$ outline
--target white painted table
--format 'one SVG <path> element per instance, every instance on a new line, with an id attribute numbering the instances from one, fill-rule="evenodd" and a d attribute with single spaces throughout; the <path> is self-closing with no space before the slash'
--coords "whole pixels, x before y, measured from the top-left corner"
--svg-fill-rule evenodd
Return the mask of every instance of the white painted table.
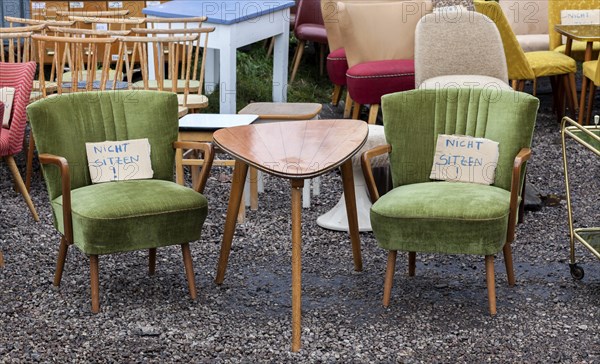
<path id="1" fill-rule="evenodd" d="M 208 18 L 205 24 L 215 27 L 215 31 L 209 35 L 206 65 L 205 88 L 206 93 L 211 93 L 219 84 L 220 96 L 220 114 L 236 114 L 236 49 L 274 36 L 275 42 L 274 46 L 272 92 L 273 102 L 287 102 L 288 49 L 289 45 L 289 10 L 296 2 L 288 0 L 253 1 L 243 0 L 174 0 L 169 2 L 143 9 L 144 15 L 156 17 L 189 17 L 204 16 Z M 183 23 L 178 26 L 183 27 Z"/>

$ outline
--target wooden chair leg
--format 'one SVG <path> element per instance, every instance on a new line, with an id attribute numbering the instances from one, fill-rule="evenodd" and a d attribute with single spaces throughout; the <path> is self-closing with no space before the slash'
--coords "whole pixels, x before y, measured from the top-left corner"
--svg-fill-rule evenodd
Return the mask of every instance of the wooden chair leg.
<path id="1" fill-rule="evenodd" d="M 155 274 L 156 260 L 156 255 L 157 249 L 155 248 L 150 248 L 149 251 L 149 275 L 151 275 L 151 276 Z"/>
<path id="2" fill-rule="evenodd" d="M 273 52 L 275 42 L 273 37 L 271 37 L 268 41 L 267 58 L 270 58 Z"/>
<path id="3" fill-rule="evenodd" d="M 578 117 L 578 123 L 583 126 L 584 118 L 584 114 L 586 114 L 585 104 L 586 92 L 588 87 L 587 82 L 588 84 L 588 80 L 586 76 L 582 76 L 582 82 L 580 100 L 579 110 Z"/>
<path id="4" fill-rule="evenodd" d="M 522 189 L 521 194 L 521 201 L 519 205 L 518 216 L 518 224 L 523 223 L 524 219 L 525 199 L 526 191 L 526 178 L 525 178 Z"/>
<path id="5" fill-rule="evenodd" d="M 368 124 L 376 124 L 378 112 L 379 110 L 379 105 L 377 104 L 371 104 L 370 107 L 368 120 Z"/>
<path id="6" fill-rule="evenodd" d="M 587 105 L 588 103 L 588 106 L 586 114 L 586 125 L 590 125 L 591 121 L 592 112 L 594 105 L 594 98 L 596 91 L 597 87 L 596 86 L 593 82 L 590 82 L 589 89 L 588 100 Z"/>
<path id="7" fill-rule="evenodd" d="M 389 251 L 388 254 L 387 264 L 385 278 L 383 297 L 383 306 L 388 307 L 390 302 L 391 292 L 395 270 L 395 266 L 397 254 L 397 251 Z"/>
<path id="8" fill-rule="evenodd" d="M 197 296 L 193 266 L 192 259 L 189 246 L 189 243 L 181 244 L 184 264 L 190 294 L 191 300 L 195 300 Z"/>
<path id="9" fill-rule="evenodd" d="M 492 316 L 496 314 L 496 304 L 495 283 L 494 260 L 494 255 L 486 255 L 485 258 L 486 276 L 488 295 L 489 311 Z"/>
<path id="10" fill-rule="evenodd" d="M 570 72 L 567 76 L 568 82 L 568 93 L 567 97 L 569 98 L 570 102 L 571 113 L 574 117 L 575 114 L 578 110 L 578 103 L 577 98 L 576 87 L 575 74 Z"/>
<path id="11" fill-rule="evenodd" d="M 2 251 L 0 249 L 0 268 L 3 268 L 5 264 L 4 261 L 4 259 Z"/>
<path id="12" fill-rule="evenodd" d="M 322 43 L 320 46 L 319 64 L 320 76 L 323 76 L 324 74 L 325 55 L 326 51 L 327 44 Z"/>
<path id="13" fill-rule="evenodd" d="M 56 269 L 55 273 L 54 282 L 53 281 L 54 286 L 59 286 L 61 281 L 63 272 L 68 250 L 69 245 L 64 235 L 61 239 L 57 261 Z"/>
<path id="14" fill-rule="evenodd" d="M 341 97 L 342 86 L 340 85 L 334 85 L 334 88 L 332 96 L 332 104 L 333 106 L 337 106 Z"/>
<path id="15" fill-rule="evenodd" d="M 415 276 L 416 266 L 416 252 L 409 252 L 408 257 L 408 274 L 410 277 Z"/>
<path id="16" fill-rule="evenodd" d="M 507 242 L 503 248 L 503 252 L 507 274 L 507 276 L 508 282 L 511 287 L 515 285 L 515 278 L 513 266 L 512 251 L 511 244 Z"/>
<path id="17" fill-rule="evenodd" d="M 533 96 L 537 96 L 537 78 L 534 78 L 533 81 Z"/>
<path id="18" fill-rule="evenodd" d="M 294 58 L 293 68 L 289 83 L 291 84 L 294 80 L 304 51 L 305 41 L 301 40 L 298 45 L 296 51 Z"/>
<path id="19" fill-rule="evenodd" d="M 26 173 L 25 184 L 27 191 L 30 191 L 33 170 L 33 163 L 35 147 L 35 141 L 32 132 L 30 132 L 27 150 L 26 161 Z"/>
<path id="20" fill-rule="evenodd" d="M 91 311 L 94 313 L 98 313 L 100 309 L 99 294 L 99 276 L 98 259 L 98 255 L 90 255 L 90 275 L 91 291 L 92 307 Z"/>
<path id="21" fill-rule="evenodd" d="M 351 97 L 349 92 L 347 90 L 346 97 L 345 105 L 344 109 L 343 118 L 349 118 L 351 114 L 353 105 L 353 101 Z"/>
<path id="22" fill-rule="evenodd" d="M 352 117 L 352 119 L 359 120 L 360 116 L 361 104 L 355 102 L 353 106 Z"/>
<path id="23" fill-rule="evenodd" d="M 249 181 L 250 205 L 250 209 L 254 211 L 258 210 L 258 172 L 256 168 L 250 167 L 249 170 Z"/>
<path id="24" fill-rule="evenodd" d="M 17 167 L 13 156 L 9 155 L 4 157 L 5 160 L 13 177 L 13 181 L 14 181 L 19 191 L 22 195 L 35 221 L 39 221 L 39 218 L 30 196 L 20 174 Z"/>

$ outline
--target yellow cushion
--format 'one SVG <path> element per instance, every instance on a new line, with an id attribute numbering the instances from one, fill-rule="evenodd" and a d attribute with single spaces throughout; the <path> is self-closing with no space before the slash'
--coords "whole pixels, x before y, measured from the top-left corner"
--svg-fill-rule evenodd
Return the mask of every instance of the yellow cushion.
<path id="1" fill-rule="evenodd" d="M 70 82 L 72 79 L 72 72 L 69 71 L 62 74 L 62 81 L 65 82 Z M 87 72 L 83 71 L 78 77 L 78 81 L 87 81 Z M 94 75 L 94 80 L 100 80 L 102 75 L 102 70 L 97 70 L 95 76 Z M 116 72 L 116 71 L 111 69 L 108 73 L 109 73 L 109 77 L 108 78 L 109 80 L 113 80 L 115 76 Z"/>
<path id="2" fill-rule="evenodd" d="M 578 61 L 583 61 L 585 58 L 586 42 L 574 41 L 572 45 L 571 52 L 571 57 Z M 600 51 L 600 42 L 593 42 L 593 58 L 597 57 Z M 553 50 L 565 54 L 566 45 L 560 45 Z"/>
<path id="3" fill-rule="evenodd" d="M 600 86 L 600 64 L 599 66 L 600 61 L 596 60 L 594 61 L 588 61 L 583 63 L 583 75 L 589 79 L 593 81 L 596 86 Z"/>
<path id="4" fill-rule="evenodd" d="M 537 52 L 530 52 L 524 53 L 527 59 L 531 68 L 532 68 L 536 78 L 540 77 L 560 75 L 570 73 L 575 73 L 577 69 L 575 60 L 558 52 L 550 51 L 539 51 Z"/>
<path id="5" fill-rule="evenodd" d="M 187 98 L 187 102 L 186 106 L 191 109 L 197 109 L 204 108 L 208 106 L 208 99 L 205 95 L 193 94 L 188 94 Z M 183 94 L 179 94 L 177 95 L 178 99 L 178 104 L 181 106 L 185 105 L 184 104 L 184 96 Z"/>

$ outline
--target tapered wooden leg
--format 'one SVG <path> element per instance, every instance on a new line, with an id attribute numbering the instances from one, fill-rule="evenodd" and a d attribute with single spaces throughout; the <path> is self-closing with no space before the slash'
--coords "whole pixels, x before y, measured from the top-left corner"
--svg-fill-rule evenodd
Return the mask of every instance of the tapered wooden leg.
<path id="1" fill-rule="evenodd" d="M 358 103 L 355 102 L 353 106 L 352 115 L 352 119 L 359 120 L 360 116 L 361 107 L 362 105 Z"/>
<path id="2" fill-rule="evenodd" d="M 59 248 L 59 253 L 58 253 L 56 269 L 55 273 L 54 282 L 53 281 L 54 286 L 59 286 L 61 281 L 65 262 L 66 260 L 68 248 L 69 244 L 63 235 Z"/>
<path id="3" fill-rule="evenodd" d="M 518 80 L 512 80 L 511 82 L 511 86 L 514 90 L 518 91 Z"/>
<path id="4" fill-rule="evenodd" d="M 581 92 L 579 109 L 578 120 L 579 125 L 583 125 L 584 119 L 584 114 L 586 114 L 585 103 L 588 79 L 584 76 L 582 76 L 582 81 Z"/>
<path id="5" fill-rule="evenodd" d="M 533 96 L 537 96 L 537 78 L 534 78 L 533 81 Z"/>
<path id="6" fill-rule="evenodd" d="M 301 40 L 298 45 L 294 58 L 294 61 L 293 68 L 289 83 L 291 84 L 294 80 L 304 51 L 305 41 Z"/>
<path id="7" fill-rule="evenodd" d="M 250 167 L 249 166 L 250 182 L 249 180 L 250 190 L 250 209 L 254 211 L 258 210 L 258 172 L 256 168 Z"/>
<path id="8" fill-rule="evenodd" d="M 496 315 L 496 302 L 495 285 L 494 258 L 493 254 L 485 256 L 486 276 L 488 294 L 489 310 L 491 315 Z"/>
<path id="9" fill-rule="evenodd" d="M 189 246 L 189 243 L 181 244 L 183 258 L 186 275 L 190 296 L 194 301 L 197 296 L 193 266 L 193 264 Z"/>
<path id="10" fill-rule="evenodd" d="M 320 76 L 323 76 L 324 72 L 325 56 L 325 52 L 327 45 L 325 44 L 320 44 L 320 53 L 319 58 L 320 72 Z"/>
<path id="11" fill-rule="evenodd" d="M 352 167 L 352 160 L 349 159 L 341 165 L 342 178 L 343 184 L 348 223 L 354 263 L 355 271 L 362 271 L 362 264 L 360 240 L 355 196 L 355 190 Z"/>
<path id="12" fill-rule="evenodd" d="M 4 259 L 2 251 L 0 249 L 0 268 L 3 268 L 5 264 L 4 261 Z"/>
<path id="13" fill-rule="evenodd" d="M 302 189 L 304 184 L 304 180 L 292 180 L 291 202 L 292 216 L 292 303 L 292 351 L 296 352 L 300 349 L 301 343 L 301 256 L 301 231 Z"/>
<path id="14" fill-rule="evenodd" d="M 567 96 L 569 103 L 570 113 L 574 116 L 578 109 L 578 104 L 576 90 L 575 75 L 574 73 L 570 73 L 565 76 L 566 78 L 566 84 Z"/>
<path id="15" fill-rule="evenodd" d="M 222 242 L 216 276 L 215 280 L 216 284 L 222 284 L 224 279 L 225 274 L 236 224 L 237 214 L 239 210 L 242 198 L 245 181 L 248 169 L 248 165 L 243 162 L 237 160 L 235 161 L 232 185 L 228 206 Z"/>
<path id="16" fill-rule="evenodd" d="M 334 88 L 332 96 L 332 104 L 333 106 L 337 106 L 341 97 L 342 86 L 340 85 L 334 85 Z"/>
<path id="17" fill-rule="evenodd" d="M 343 118 L 349 118 L 351 114 L 353 105 L 353 101 L 350 95 L 350 94 L 348 90 L 346 93 L 346 98 L 343 116 Z"/>
<path id="18" fill-rule="evenodd" d="M 155 248 L 150 248 L 149 250 L 149 254 L 148 256 L 149 260 L 148 265 L 149 263 L 149 275 L 151 275 L 151 276 L 155 274 L 156 260 L 156 253 L 157 249 Z"/>
<path id="19" fill-rule="evenodd" d="M 597 88 L 593 82 L 590 82 L 589 87 L 588 102 L 588 106 L 586 114 L 586 125 L 590 125 L 591 121 L 592 112 L 594 105 L 594 98 L 596 91 Z"/>
<path id="20" fill-rule="evenodd" d="M 416 252 L 409 252 L 408 255 L 408 275 L 412 277 L 413 276 L 415 276 L 416 264 Z"/>
<path id="21" fill-rule="evenodd" d="M 395 270 L 395 266 L 397 254 L 397 251 L 389 251 L 388 254 L 386 272 L 385 277 L 383 297 L 383 306 L 388 307 L 390 302 L 391 292 Z"/>
<path id="22" fill-rule="evenodd" d="M 274 46 L 274 44 L 275 42 L 273 37 L 268 40 L 267 58 L 270 58 L 273 52 Z"/>
<path id="23" fill-rule="evenodd" d="M 25 184 L 27 191 L 30 191 L 32 176 L 32 169 L 35 147 L 35 142 L 32 131 L 31 133 L 30 131 L 27 151 L 26 162 L 26 175 Z"/>
<path id="24" fill-rule="evenodd" d="M 92 307 L 91 311 L 94 313 L 98 313 L 100 309 L 99 294 L 99 276 L 98 259 L 98 255 L 90 255 L 90 269 L 91 291 Z"/>
<path id="25" fill-rule="evenodd" d="M 507 276 L 509 286 L 514 286 L 516 281 L 515 278 L 513 266 L 512 251 L 511 244 L 507 242 L 503 248 L 503 253 L 504 257 Z"/>
<path id="26" fill-rule="evenodd" d="M 13 155 L 9 155 L 4 157 L 5 160 L 13 177 L 13 180 L 18 190 L 22 195 L 35 221 L 39 221 L 39 218 L 30 196 L 19 172 L 14 159 Z"/>
<path id="27" fill-rule="evenodd" d="M 372 104 L 370 107 L 369 115 L 368 120 L 368 124 L 376 124 L 377 116 L 379 109 L 379 105 L 377 104 Z"/>
<path id="28" fill-rule="evenodd" d="M 526 182 L 526 177 L 524 180 L 522 189 L 521 194 L 521 200 L 519 205 L 518 216 L 518 223 L 523 223 L 524 219 L 525 199 L 526 191 L 526 187 L 527 183 Z"/>

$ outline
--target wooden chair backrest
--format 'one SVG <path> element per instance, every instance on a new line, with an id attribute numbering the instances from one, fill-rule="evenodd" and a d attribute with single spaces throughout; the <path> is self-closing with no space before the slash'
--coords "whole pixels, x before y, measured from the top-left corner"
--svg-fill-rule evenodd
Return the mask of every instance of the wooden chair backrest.
<path id="1" fill-rule="evenodd" d="M 57 71 L 54 79 L 53 74 L 50 81 L 57 82 L 57 93 L 99 90 L 106 90 L 106 86 L 109 79 L 110 63 L 110 45 L 116 42 L 116 38 L 104 37 L 106 38 L 88 37 L 32 35 L 32 38 L 36 44 L 39 56 L 43 57 L 42 50 L 52 48 L 52 68 L 58 70 L 68 69 L 71 73 L 71 82 L 63 82 L 63 72 Z M 39 79 L 43 97 L 46 97 L 45 85 L 46 81 L 44 68 L 40 66 Z M 97 70 L 101 70 L 99 79 L 97 77 Z M 113 80 L 113 89 L 117 80 Z"/>
<path id="2" fill-rule="evenodd" d="M 31 37 L 33 33 L 31 31 L 27 32 L 19 31 L 21 27 L 15 28 L 0 28 L 0 62 L 9 63 L 16 63 L 29 62 L 32 58 L 32 54 Z M 8 32 L 9 29 L 13 32 Z"/>

